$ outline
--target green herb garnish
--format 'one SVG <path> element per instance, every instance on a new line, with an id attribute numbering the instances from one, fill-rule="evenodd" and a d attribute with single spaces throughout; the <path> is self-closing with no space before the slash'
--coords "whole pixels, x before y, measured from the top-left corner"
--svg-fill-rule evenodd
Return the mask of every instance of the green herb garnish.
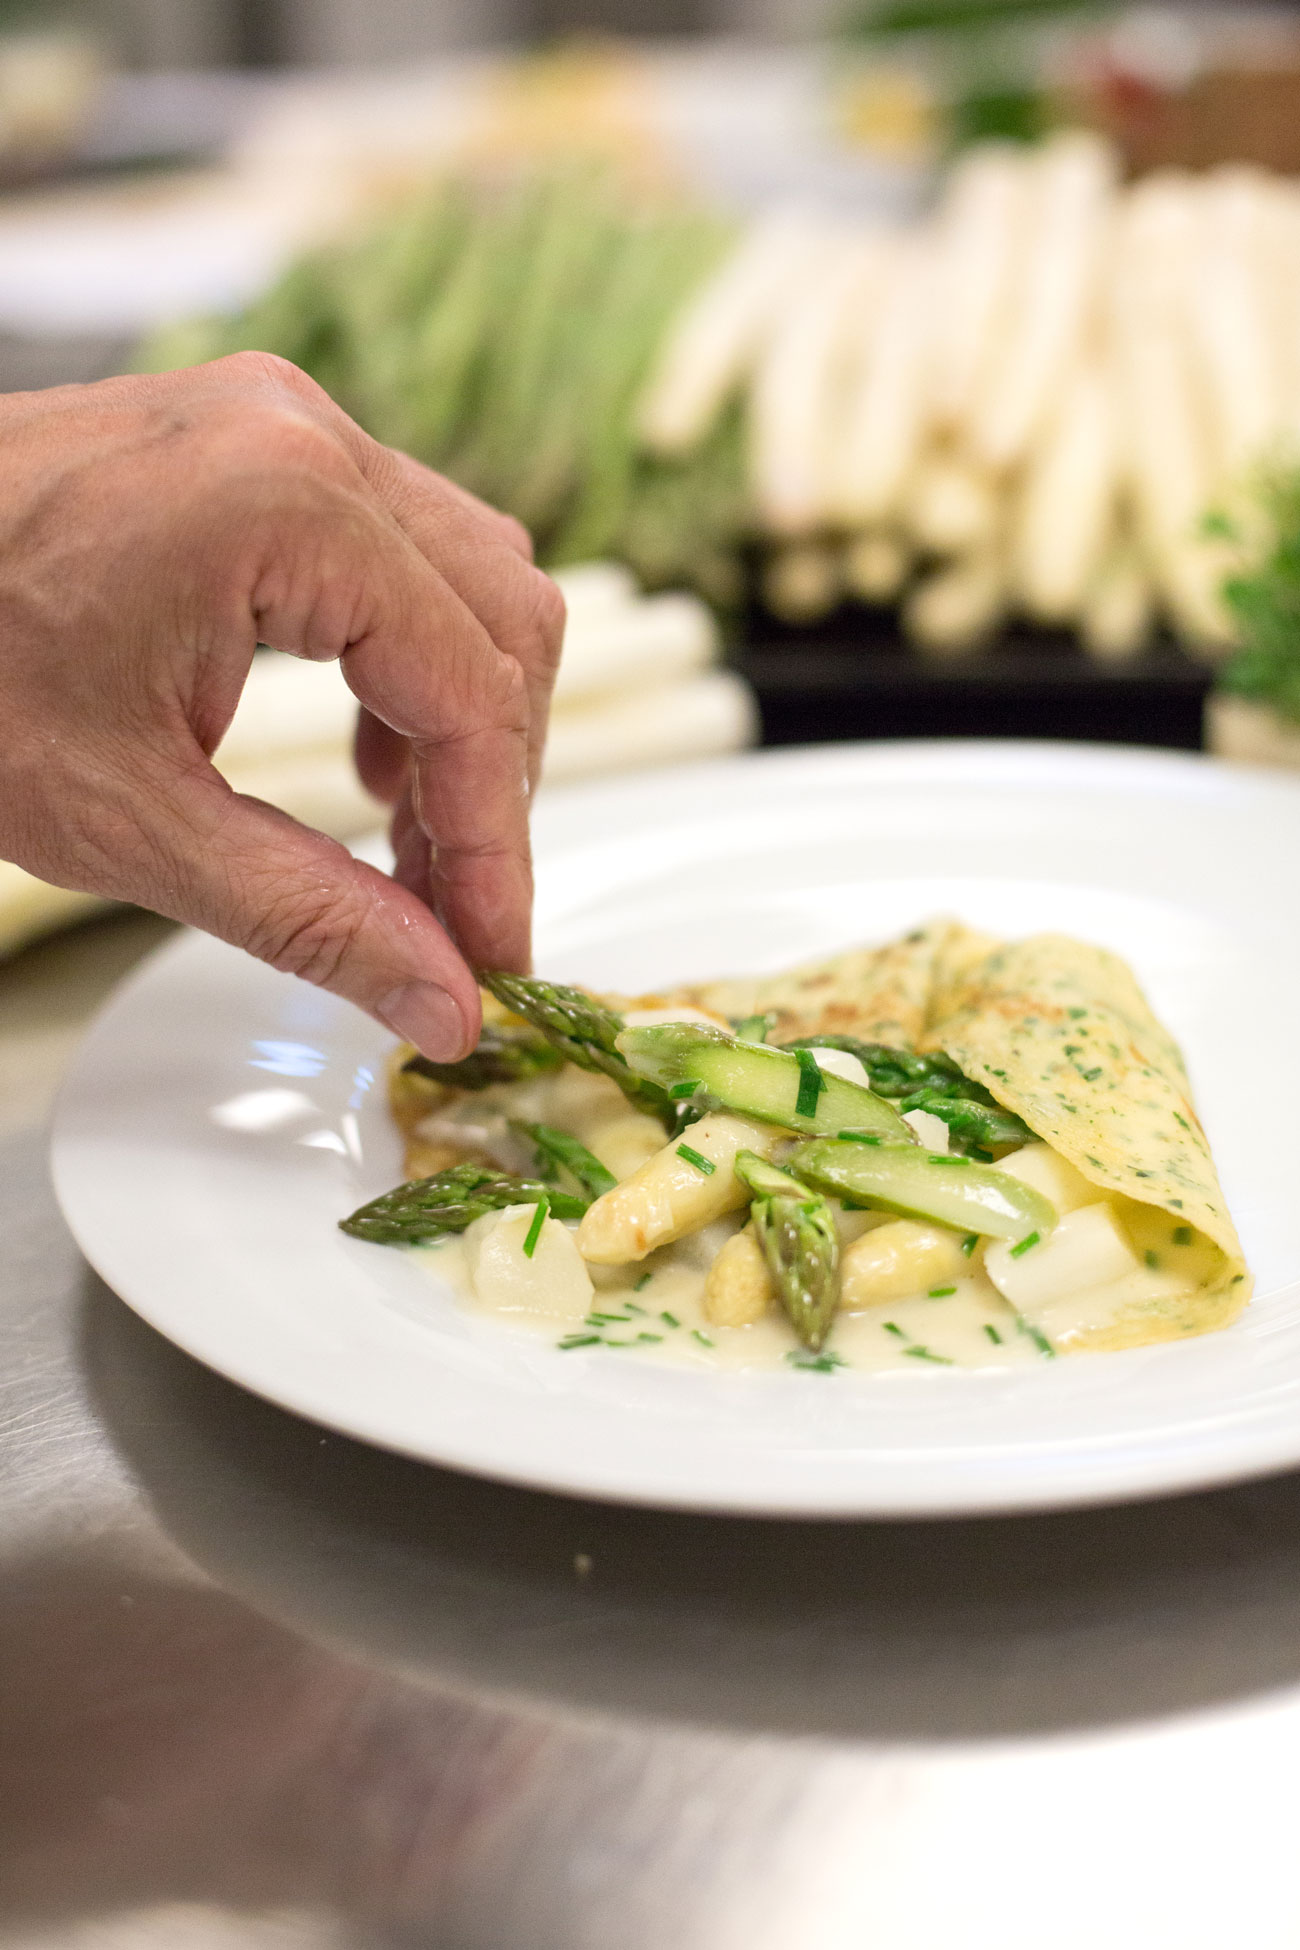
<path id="1" fill-rule="evenodd" d="M 825 1350 L 815 1354 L 801 1349 L 788 1352 L 785 1358 L 789 1365 L 801 1372 L 824 1374 L 831 1373 L 848 1365 L 836 1352 Z"/>
<path id="2" fill-rule="evenodd" d="M 961 1250 L 967 1258 L 971 1258 L 979 1243 L 980 1234 L 971 1233 L 964 1238 L 961 1244 Z"/>
<path id="3" fill-rule="evenodd" d="M 523 1244 L 524 1257 L 531 1259 L 534 1255 L 550 1206 L 549 1196 L 543 1195 L 537 1204 Z"/>
<path id="4" fill-rule="evenodd" d="M 639 1294 L 649 1283 L 653 1277 L 653 1273 L 648 1271 L 636 1280 L 632 1291 Z"/>
<path id="5" fill-rule="evenodd" d="M 697 1328 L 691 1330 L 693 1338 L 702 1345 L 709 1348 L 715 1347 L 716 1343 L 709 1337 Z"/>
<path id="6" fill-rule="evenodd" d="M 1026 1253 L 1041 1242 L 1041 1234 L 1035 1230 L 1010 1249 L 1010 1257 L 1017 1259 L 1023 1257 Z"/>
<path id="7" fill-rule="evenodd" d="M 907 1347 L 904 1351 L 905 1356 L 935 1364 L 948 1365 L 955 1365 L 950 1358 L 935 1354 L 930 1349 L 918 1344 Z"/>
<path id="8" fill-rule="evenodd" d="M 811 1051 L 802 1048 L 795 1051 L 800 1073 L 796 1105 L 796 1115 L 810 1118 L 816 1115 L 817 1104 L 824 1087 L 823 1073 Z"/>
<path id="9" fill-rule="evenodd" d="M 1192 1245 L 1193 1235 L 1192 1228 L 1185 1226 L 1177 1226 L 1172 1233 L 1172 1243 L 1178 1246 L 1188 1246 Z"/>
<path id="10" fill-rule="evenodd" d="M 929 1290 L 928 1297 L 932 1299 L 939 1299 L 949 1297 L 957 1292 L 956 1285 L 948 1285 L 933 1288 Z"/>
<path id="11" fill-rule="evenodd" d="M 995 1345 L 1003 1345 L 1003 1338 L 998 1329 L 991 1324 L 985 1323 L 983 1330 L 988 1339 Z"/>
<path id="12" fill-rule="evenodd" d="M 705 1177 L 714 1175 L 717 1165 L 686 1144 L 678 1144 L 676 1153 L 686 1162 L 701 1172 Z"/>
<path id="13" fill-rule="evenodd" d="M 1017 1324 L 1019 1331 L 1032 1340 L 1038 1349 L 1045 1357 L 1056 1358 L 1057 1351 L 1046 1335 L 1022 1315 L 1017 1314 Z"/>
<path id="14" fill-rule="evenodd" d="M 660 1312 L 659 1318 L 672 1329 L 680 1329 L 682 1323 L 678 1317 L 666 1310 Z"/>

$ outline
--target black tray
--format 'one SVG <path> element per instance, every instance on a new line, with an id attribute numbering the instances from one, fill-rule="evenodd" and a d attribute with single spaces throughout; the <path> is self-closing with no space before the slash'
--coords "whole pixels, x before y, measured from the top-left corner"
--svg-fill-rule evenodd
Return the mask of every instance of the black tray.
<path id="1" fill-rule="evenodd" d="M 1111 666 L 1088 657 L 1069 634 L 1016 628 L 982 651 L 946 661 L 923 656 L 901 640 L 893 613 L 847 608 L 825 623 L 806 628 L 784 627 L 755 611 L 749 616 L 729 660 L 752 683 L 761 707 L 763 744 L 779 745 L 875 738 L 961 737 L 1053 739 L 1150 745 L 1192 750 L 1202 749 L 1204 704 L 1213 674 L 1168 639 L 1129 663 Z"/>

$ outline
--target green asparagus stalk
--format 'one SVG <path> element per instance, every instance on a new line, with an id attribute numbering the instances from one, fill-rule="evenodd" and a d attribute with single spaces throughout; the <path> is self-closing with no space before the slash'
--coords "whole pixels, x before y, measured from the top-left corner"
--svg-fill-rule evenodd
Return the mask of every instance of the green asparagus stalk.
<path id="1" fill-rule="evenodd" d="M 586 1211 L 589 1200 L 558 1192 L 543 1183 L 466 1163 L 427 1178 L 407 1183 L 361 1207 L 339 1224 L 344 1233 L 371 1243 L 414 1245 L 464 1230 L 477 1219 L 494 1210 L 548 1199 L 551 1214 L 558 1219 L 577 1219 Z"/>
<path id="2" fill-rule="evenodd" d="M 867 1089 L 820 1070 L 809 1052 L 792 1052 L 744 1042 L 722 1030 L 690 1022 L 624 1030 L 617 1038 L 617 1047 L 634 1071 L 670 1092 L 694 1081 L 716 1104 L 743 1115 L 812 1135 L 833 1136 L 845 1129 L 870 1132 L 903 1145 L 915 1143 L 914 1134 L 895 1110 Z"/>
<path id="3" fill-rule="evenodd" d="M 782 1046 L 788 1049 L 834 1048 L 856 1056 L 867 1071 L 871 1089 L 876 1095 L 893 1100 L 905 1098 L 923 1089 L 945 1095 L 960 1095 L 992 1102 L 987 1092 L 967 1079 L 956 1064 L 939 1052 L 924 1055 L 843 1035 L 822 1035 L 794 1040 Z"/>
<path id="4" fill-rule="evenodd" d="M 615 1043 L 623 1029 L 622 1018 L 585 992 L 532 977 L 525 977 L 497 971 L 484 971 L 477 978 L 504 1006 L 536 1027 L 566 1059 L 582 1069 L 611 1077 L 637 1109 L 659 1118 L 671 1135 L 677 1124 L 677 1107 L 669 1092 L 631 1069 Z"/>
<path id="5" fill-rule="evenodd" d="M 531 1030 L 505 1029 L 484 1025 L 476 1050 L 467 1058 L 455 1064 L 437 1063 L 421 1055 L 414 1056 L 403 1065 L 402 1074 L 412 1074 L 467 1091 L 478 1091 L 490 1086 L 527 1080 L 560 1069 L 563 1057 L 543 1036 Z"/>
<path id="6" fill-rule="evenodd" d="M 995 1150 L 1021 1146 L 1034 1141 L 1034 1133 L 1017 1115 L 994 1104 L 922 1090 L 903 1100 L 902 1108 L 905 1112 L 920 1109 L 940 1119 L 948 1126 L 951 1140 L 965 1153 L 990 1160 Z"/>
<path id="7" fill-rule="evenodd" d="M 1020 1242 L 1034 1235 L 1045 1239 L 1058 1225 L 1057 1210 L 1044 1196 L 1008 1174 L 962 1157 L 932 1155 L 915 1146 L 831 1140 L 799 1144 L 788 1161 L 791 1170 L 826 1194 L 960 1230 Z"/>
<path id="8" fill-rule="evenodd" d="M 756 1153 L 745 1150 L 736 1155 L 733 1170 L 753 1194 L 752 1218 L 781 1303 L 801 1343 L 815 1353 L 820 1352 L 832 1324 L 839 1299 L 839 1241 L 833 1214 L 827 1200 L 789 1174 L 773 1166 Z"/>
<path id="9" fill-rule="evenodd" d="M 539 1123 L 511 1122 L 511 1129 L 533 1144 L 538 1156 L 539 1166 L 563 1169 L 569 1173 L 589 1200 L 595 1200 L 614 1188 L 618 1181 L 578 1139 L 558 1129 Z"/>

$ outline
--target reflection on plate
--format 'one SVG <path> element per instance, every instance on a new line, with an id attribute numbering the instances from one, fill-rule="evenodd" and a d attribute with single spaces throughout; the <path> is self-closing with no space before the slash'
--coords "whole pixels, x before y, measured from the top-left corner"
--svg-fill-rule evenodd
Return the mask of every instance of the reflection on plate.
<path id="1" fill-rule="evenodd" d="M 1240 1324 L 1208 1340 L 988 1374 L 733 1374 L 569 1361 L 552 1347 L 467 1312 L 404 1257 L 342 1238 L 334 1221 L 398 1177 L 397 1144 L 376 1079 L 388 1038 L 353 1009 L 202 937 L 182 938 L 144 967 L 100 1017 L 63 1095 L 54 1142 L 55 1183 L 73 1231 L 97 1269 L 145 1319 L 210 1366 L 291 1409 L 396 1450 L 514 1481 L 615 1499 L 714 1510 L 859 1516 L 1040 1508 L 1206 1485 L 1300 1461 L 1300 1219 L 1287 1108 L 1300 1087 L 1300 1042 L 1288 1027 L 1300 922 L 1279 894 L 1300 845 L 1300 788 L 1191 759 L 1056 747 L 909 745 L 762 756 L 554 795 L 538 810 L 538 959 L 548 973 L 625 991 L 725 970 L 779 967 L 948 911 L 1007 936 L 1056 927 L 1112 947 L 1129 959 L 1189 1056 L 1195 1090 L 1259 1286 Z"/>

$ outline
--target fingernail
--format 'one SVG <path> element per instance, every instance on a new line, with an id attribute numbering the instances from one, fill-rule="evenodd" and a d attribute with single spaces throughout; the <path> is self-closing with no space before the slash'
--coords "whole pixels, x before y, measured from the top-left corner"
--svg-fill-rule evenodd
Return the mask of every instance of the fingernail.
<path id="1" fill-rule="evenodd" d="M 470 1049 L 465 1018 L 459 1006 L 447 991 L 431 983 L 411 983 L 393 990 L 377 1005 L 376 1012 L 380 1019 L 401 1038 L 414 1044 L 423 1055 L 434 1061 L 449 1062 L 460 1060 Z"/>

